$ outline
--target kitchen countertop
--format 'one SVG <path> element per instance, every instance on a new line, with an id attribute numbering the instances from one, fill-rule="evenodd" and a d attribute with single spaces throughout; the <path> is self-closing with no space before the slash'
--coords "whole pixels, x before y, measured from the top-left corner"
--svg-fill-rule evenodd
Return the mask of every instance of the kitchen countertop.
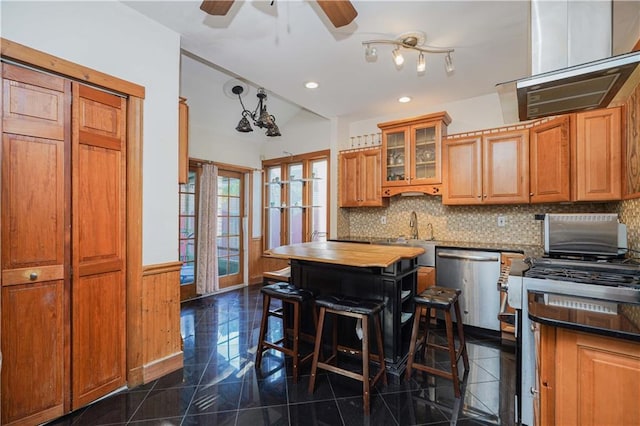
<path id="1" fill-rule="evenodd" d="M 424 253 L 424 248 L 411 246 L 386 246 L 374 244 L 360 244 L 349 242 L 329 241 L 325 242 L 310 242 L 277 247 L 266 251 L 265 255 L 279 258 L 294 259 L 333 264 L 358 267 L 378 267 L 385 268 L 402 259 L 412 259 Z"/>
<path id="2" fill-rule="evenodd" d="M 458 241 L 430 240 L 420 240 L 426 243 L 433 243 L 435 247 L 470 249 L 501 252 L 510 252 L 523 253 L 525 257 L 542 257 L 544 253 L 543 247 L 539 245 L 531 245 L 507 243 L 466 242 Z M 403 244 L 398 238 L 362 237 L 347 236 L 338 238 L 331 241 L 337 241 L 358 243 L 379 244 L 388 245 L 396 243 Z"/>

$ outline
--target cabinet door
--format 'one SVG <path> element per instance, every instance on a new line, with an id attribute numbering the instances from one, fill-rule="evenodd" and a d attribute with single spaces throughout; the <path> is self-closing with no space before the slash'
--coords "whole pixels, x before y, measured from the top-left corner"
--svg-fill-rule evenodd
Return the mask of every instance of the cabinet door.
<path id="1" fill-rule="evenodd" d="M 610 108 L 576 114 L 574 157 L 573 169 L 575 173 L 575 201 L 594 201 L 617 200 L 621 199 L 621 108 Z"/>
<path id="2" fill-rule="evenodd" d="M 360 206 L 381 206 L 383 202 L 382 198 L 381 158 L 381 151 L 377 149 L 360 152 L 359 161 L 359 178 L 358 182 L 360 197 Z"/>
<path id="3" fill-rule="evenodd" d="M 570 201 L 570 165 L 569 116 L 564 116 L 530 129 L 530 148 L 529 152 L 530 162 L 530 203 L 559 202 Z"/>
<path id="4" fill-rule="evenodd" d="M 70 110 L 70 84 L 61 78 L 2 63 L 2 81 L 3 101 L 1 163 L 2 176 L 1 197 L 1 268 L 2 276 L 1 293 L 2 411 L 1 425 L 21 421 L 25 424 L 38 424 L 62 415 L 66 410 L 66 389 L 69 383 L 67 354 L 69 349 L 67 307 L 65 296 L 69 289 L 69 270 L 66 266 L 71 252 L 65 243 L 69 238 L 70 213 L 67 208 L 70 173 L 67 172 Z"/>
<path id="5" fill-rule="evenodd" d="M 383 140 L 382 144 L 383 148 L 383 181 L 382 186 L 402 186 L 406 185 L 409 178 L 406 166 L 408 159 L 408 150 L 410 133 L 410 127 L 406 126 L 400 128 L 385 130 L 382 133 Z"/>
<path id="6" fill-rule="evenodd" d="M 339 160 L 339 180 L 340 188 L 339 192 L 340 196 L 340 207 L 357 207 L 359 202 L 359 187 L 358 180 L 359 158 L 359 152 L 349 152 L 347 153 L 341 153 Z"/>
<path id="7" fill-rule="evenodd" d="M 125 247 L 125 174 L 126 158 L 125 99 L 74 83 L 73 88 L 74 95 L 73 110 L 74 115 L 72 153 L 73 182 L 72 189 L 73 281 L 72 296 L 72 409 L 78 408 L 124 385 L 125 381 Z"/>
<path id="8" fill-rule="evenodd" d="M 525 203 L 529 202 L 529 157 L 528 130 L 522 130 L 483 137 L 483 191 L 482 198 L 484 203 L 496 204 Z"/>
<path id="9" fill-rule="evenodd" d="M 445 141 L 443 147 L 443 204 L 478 204 L 482 202 L 482 166 L 481 147 L 482 141 L 480 136 L 466 139 L 453 139 Z"/>
<path id="10" fill-rule="evenodd" d="M 639 343 L 557 328 L 556 349 L 556 363 L 563 367 L 557 369 L 555 387 L 560 391 L 556 393 L 555 416 L 556 424 L 563 425 L 573 424 L 578 425 L 640 425 L 640 410 L 637 405 L 640 400 L 640 347 Z"/>
<path id="11" fill-rule="evenodd" d="M 411 185 L 434 184 L 441 183 L 441 127 L 439 123 L 428 123 L 411 127 L 410 165 L 410 177 Z"/>

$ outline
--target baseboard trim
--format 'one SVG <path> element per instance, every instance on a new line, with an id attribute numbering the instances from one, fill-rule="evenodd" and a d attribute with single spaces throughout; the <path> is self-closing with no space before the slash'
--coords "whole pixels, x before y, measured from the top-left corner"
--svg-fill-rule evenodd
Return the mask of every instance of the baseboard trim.
<path id="1" fill-rule="evenodd" d="M 176 353 L 142 366 L 142 373 L 143 383 L 145 384 L 156 379 L 183 367 L 183 351 Z"/>

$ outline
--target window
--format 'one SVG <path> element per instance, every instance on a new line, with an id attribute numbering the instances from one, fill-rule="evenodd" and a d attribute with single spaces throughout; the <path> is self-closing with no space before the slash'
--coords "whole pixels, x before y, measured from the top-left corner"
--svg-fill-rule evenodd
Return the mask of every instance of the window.
<path id="1" fill-rule="evenodd" d="M 264 217 L 265 227 L 265 248 L 267 249 L 283 245 L 312 241 L 326 241 L 328 226 L 328 193 L 329 151 L 318 152 L 265 161 L 263 165 L 265 180 L 265 213 Z"/>
<path id="2" fill-rule="evenodd" d="M 180 185 L 179 191 L 180 199 L 179 222 L 179 259 L 182 263 L 180 278 L 181 285 L 193 285 L 195 281 L 196 239 L 196 227 L 197 207 L 196 198 L 197 176 L 196 170 L 190 168 L 188 176 L 188 183 Z"/>

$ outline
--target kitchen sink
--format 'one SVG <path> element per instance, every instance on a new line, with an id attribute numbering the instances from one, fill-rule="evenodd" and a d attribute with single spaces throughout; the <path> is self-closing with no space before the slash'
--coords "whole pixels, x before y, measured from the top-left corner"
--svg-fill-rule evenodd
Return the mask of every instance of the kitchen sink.
<path id="1" fill-rule="evenodd" d="M 373 244 L 390 245 L 405 245 L 425 248 L 425 253 L 424 253 L 418 257 L 418 266 L 435 266 L 435 248 L 436 242 L 433 240 L 413 239 L 394 238 L 386 238 L 372 241 Z"/>

